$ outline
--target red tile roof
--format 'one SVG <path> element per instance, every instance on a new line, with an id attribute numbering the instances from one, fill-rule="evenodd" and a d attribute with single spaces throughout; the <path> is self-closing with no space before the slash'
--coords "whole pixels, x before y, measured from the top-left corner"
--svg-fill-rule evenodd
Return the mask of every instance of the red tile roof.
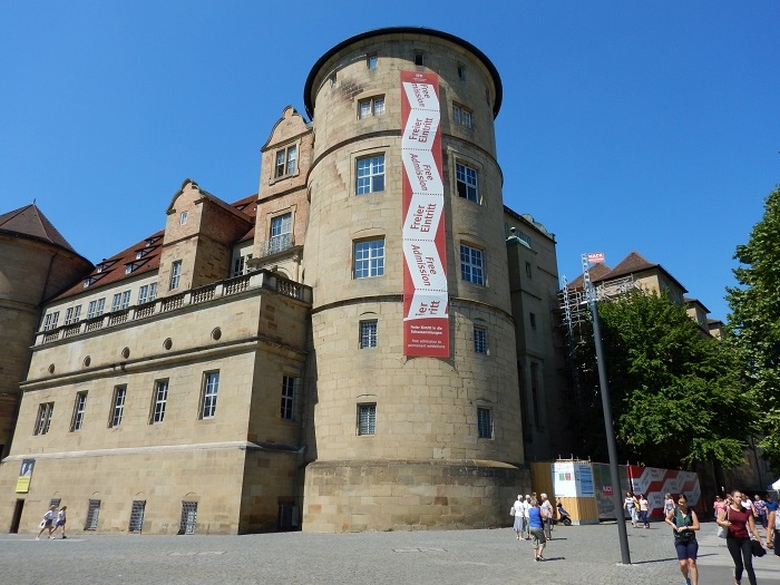
<path id="1" fill-rule="evenodd" d="M 116 254 L 97 263 L 94 270 L 85 278 L 76 283 L 61 294 L 56 299 L 60 299 L 113 284 L 128 278 L 135 278 L 146 273 L 156 271 L 159 267 L 164 234 L 164 230 L 161 230 Z M 232 211 L 244 215 L 252 222 L 252 228 L 237 241 L 245 241 L 253 236 L 257 194 L 248 196 L 232 204 L 227 204 L 208 193 L 208 198 L 228 208 Z M 132 272 L 127 272 L 128 265 L 132 265 Z M 83 286 L 86 281 L 92 282 L 88 287 Z"/>

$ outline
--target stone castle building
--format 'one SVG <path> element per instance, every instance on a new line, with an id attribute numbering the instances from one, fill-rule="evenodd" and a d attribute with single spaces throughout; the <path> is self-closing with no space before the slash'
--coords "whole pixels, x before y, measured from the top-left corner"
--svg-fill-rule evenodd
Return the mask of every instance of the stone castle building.
<path id="1" fill-rule="evenodd" d="M 0 257 L 18 257 L 18 272 L 2 267 L 0 318 L 26 312 L 31 323 L 2 338 L 19 349 L 17 383 L 3 391 L 21 397 L 13 440 L 0 467 L 0 528 L 31 531 L 50 502 L 68 504 L 70 526 L 107 532 L 184 533 L 241 533 L 299 528 L 324 532 L 505 525 L 507 503 L 531 485 L 526 460 L 552 458 L 564 450 L 558 401 L 559 375 L 553 332 L 558 279 L 554 237 L 528 215 L 520 215 L 502 205 L 502 174 L 496 156 L 494 122 L 502 101 L 501 79 L 484 53 L 462 39 L 431 29 L 391 28 L 359 34 L 330 49 L 314 66 L 305 83 L 306 118 L 288 106 L 264 145 L 258 194 L 229 204 L 187 179 L 168 204 L 164 229 L 92 267 L 62 242 L 47 243 L 69 251 L 69 266 L 44 288 L 14 298 L 25 256 L 34 257 L 42 243 L 22 238 L 0 240 Z"/>

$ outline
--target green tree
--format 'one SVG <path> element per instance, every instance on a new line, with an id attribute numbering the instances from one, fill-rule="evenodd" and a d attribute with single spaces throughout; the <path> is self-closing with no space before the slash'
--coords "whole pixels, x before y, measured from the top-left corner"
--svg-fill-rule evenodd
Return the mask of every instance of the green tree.
<path id="1" fill-rule="evenodd" d="M 737 247 L 735 257 L 741 265 L 733 271 L 739 286 L 727 288 L 727 300 L 732 311 L 728 324 L 732 334 L 731 341 L 738 351 L 743 375 L 751 389 L 750 403 L 755 419 L 759 447 L 775 466 L 780 465 L 780 185 L 766 198 L 764 215 L 761 221 L 755 225 L 750 235 L 748 243 Z"/>
<path id="2" fill-rule="evenodd" d="M 746 434 L 744 428 L 748 417 L 740 400 L 741 394 L 734 355 L 727 346 L 704 334 L 683 308 L 671 302 L 668 298 L 636 290 L 613 300 L 599 302 L 599 311 L 615 431 L 620 457 L 650 466 L 669 468 L 692 468 L 696 463 L 716 461 L 726 467 L 743 464 Z M 594 366 L 588 369 L 591 390 L 588 408 L 593 429 L 593 417 L 602 415 Z"/>

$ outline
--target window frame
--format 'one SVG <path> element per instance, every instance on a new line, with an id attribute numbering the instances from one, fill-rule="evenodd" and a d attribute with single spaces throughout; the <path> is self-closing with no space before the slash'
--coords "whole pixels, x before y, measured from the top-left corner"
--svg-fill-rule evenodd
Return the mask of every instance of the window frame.
<path id="1" fill-rule="evenodd" d="M 473 329 L 474 349 L 475 353 L 482 355 L 489 355 L 488 332 L 486 327 L 478 325 L 474 325 Z"/>
<path id="2" fill-rule="evenodd" d="M 466 128 L 471 129 L 474 127 L 474 114 L 472 110 L 461 104 L 453 102 L 452 105 L 452 111 L 453 119 L 457 124 Z"/>
<path id="3" fill-rule="evenodd" d="M 385 261 L 385 237 L 369 238 L 353 241 L 353 260 L 352 264 L 353 280 L 380 277 L 384 275 Z M 380 246 L 373 246 L 373 244 L 380 244 Z M 382 250 L 380 254 L 374 252 Z"/>
<path id="4" fill-rule="evenodd" d="M 295 421 L 295 401 L 298 384 L 298 379 L 294 377 L 283 374 L 282 381 L 280 416 L 281 420 L 292 422 Z"/>
<path id="5" fill-rule="evenodd" d="M 292 242 L 293 224 L 293 215 L 292 211 L 285 211 L 274 216 L 269 219 L 269 228 L 268 252 L 272 254 L 281 252 L 289 248 Z"/>
<path id="6" fill-rule="evenodd" d="M 153 388 L 151 409 L 149 425 L 160 424 L 164 422 L 167 399 L 169 388 L 169 379 L 163 379 L 155 380 Z"/>
<path id="7" fill-rule="evenodd" d="M 277 180 L 296 175 L 298 170 L 298 142 L 282 147 L 275 149 L 273 180 Z"/>
<path id="8" fill-rule="evenodd" d="M 80 319 L 81 303 L 67 308 L 65 318 L 64 325 L 68 325 L 78 323 Z"/>
<path id="9" fill-rule="evenodd" d="M 494 421 L 492 409 L 484 407 L 477 407 L 477 434 L 479 439 L 486 439 L 490 440 L 494 438 Z"/>
<path id="10" fill-rule="evenodd" d="M 358 157 L 355 163 L 355 193 L 357 196 L 384 192 L 386 185 L 386 161 L 385 152 Z"/>
<path id="11" fill-rule="evenodd" d="M 202 396 L 200 412 L 200 418 L 203 420 L 213 419 L 216 415 L 216 411 L 220 377 L 220 370 L 213 370 L 215 371 L 204 372 L 202 386 Z"/>
<path id="12" fill-rule="evenodd" d="M 357 104 L 358 108 L 357 113 L 358 120 L 366 119 L 383 115 L 386 111 L 386 103 L 385 94 L 382 94 L 360 99 L 359 98 Z"/>
<path id="13" fill-rule="evenodd" d="M 138 300 L 138 304 L 144 304 L 154 302 L 156 298 L 156 289 L 157 283 L 152 283 L 142 285 L 139 289 Z"/>
<path id="14" fill-rule="evenodd" d="M 467 244 L 461 243 L 459 249 L 460 266 L 461 270 L 461 279 L 476 285 L 485 286 L 486 281 L 485 268 L 485 254 L 483 249 Z M 464 258 L 464 252 L 468 253 L 467 262 Z M 476 263 L 474 261 L 478 257 L 480 262 Z"/>
<path id="15" fill-rule="evenodd" d="M 87 319 L 91 319 L 99 317 L 104 314 L 105 304 L 105 297 L 101 297 L 101 298 L 90 301 L 88 305 Z"/>
<path id="16" fill-rule="evenodd" d="M 171 271 L 169 283 L 169 290 L 177 290 L 179 287 L 182 272 L 182 268 L 183 260 L 174 260 L 171 265 Z"/>
<path id="17" fill-rule="evenodd" d="M 357 408 L 356 433 L 359 436 L 376 436 L 376 402 L 370 403 L 358 403 Z"/>
<path id="18" fill-rule="evenodd" d="M 479 171 L 476 167 L 457 160 L 455 166 L 456 191 L 459 197 L 481 205 L 481 198 L 479 186 Z"/>
<path id="19" fill-rule="evenodd" d="M 109 428 L 117 428 L 121 425 L 123 418 L 127 395 L 127 385 L 116 385 L 114 389 L 112 400 L 112 405 L 109 420 Z"/>
<path id="20" fill-rule="evenodd" d="M 378 345 L 377 331 L 378 332 L 378 319 L 368 319 L 359 321 L 359 349 L 369 349 L 376 348 Z"/>
<path id="21" fill-rule="evenodd" d="M 33 434 L 36 436 L 48 434 L 54 409 L 54 402 L 52 401 L 39 403 Z"/>
<path id="22" fill-rule="evenodd" d="M 79 431 L 83 427 L 83 423 L 86 410 L 88 391 L 80 391 L 76 393 L 76 398 L 74 402 L 74 408 L 70 431 L 73 432 Z"/>

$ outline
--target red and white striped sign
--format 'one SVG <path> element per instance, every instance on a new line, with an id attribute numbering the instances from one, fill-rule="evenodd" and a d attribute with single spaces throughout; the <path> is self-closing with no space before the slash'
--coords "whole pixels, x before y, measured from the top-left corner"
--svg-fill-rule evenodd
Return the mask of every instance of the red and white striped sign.
<path id="1" fill-rule="evenodd" d="M 401 111 L 403 133 L 401 143 L 402 169 L 402 197 L 403 213 L 402 244 L 404 256 L 404 354 L 408 356 L 449 357 L 449 325 L 444 213 L 444 189 L 441 170 L 442 164 L 438 76 L 431 72 L 401 71 L 402 100 Z"/>

